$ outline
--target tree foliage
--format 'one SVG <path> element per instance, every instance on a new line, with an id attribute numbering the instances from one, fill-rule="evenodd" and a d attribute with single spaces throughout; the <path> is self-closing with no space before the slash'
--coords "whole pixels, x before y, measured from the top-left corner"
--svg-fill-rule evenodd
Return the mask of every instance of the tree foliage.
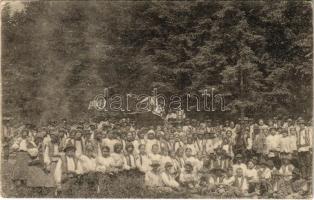
<path id="1" fill-rule="evenodd" d="M 219 93 L 228 94 L 227 102 L 233 113 L 238 113 L 241 106 L 245 108 L 246 113 L 250 116 L 262 116 L 271 112 L 275 114 L 311 116 L 312 106 L 312 14 L 310 1 L 281 1 L 269 3 L 265 1 L 222 2 L 197 1 L 189 2 L 169 1 L 165 2 L 147 1 L 124 2 L 98 1 L 32 1 L 24 4 L 24 9 L 20 12 L 12 12 L 9 4 L 2 8 L 2 63 L 4 112 L 22 120 L 32 120 L 39 122 L 52 118 L 67 117 L 75 119 L 88 116 L 88 102 L 106 87 L 110 88 L 111 93 L 140 93 L 151 94 L 153 87 L 165 95 L 192 93 L 197 94 L 208 88 L 215 88 Z M 240 86 L 241 80 L 244 86 L 241 97 Z"/>

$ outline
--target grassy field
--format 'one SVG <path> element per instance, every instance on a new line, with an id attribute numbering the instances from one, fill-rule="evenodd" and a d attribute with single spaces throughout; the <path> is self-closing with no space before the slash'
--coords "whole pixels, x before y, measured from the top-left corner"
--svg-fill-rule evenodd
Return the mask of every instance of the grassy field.
<path id="1" fill-rule="evenodd" d="M 101 192 L 97 194 L 96 187 L 90 188 L 85 184 L 73 186 L 72 194 L 65 194 L 60 197 L 70 197 L 93 198 L 158 198 L 188 198 L 192 196 L 186 192 L 173 192 L 169 193 L 153 191 L 147 190 L 144 186 L 144 175 L 135 171 L 133 172 L 122 172 L 118 174 L 113 175 L 104 177 L 105 181 L 101 186 Z M 37 188 L 29 188 L 25 186 L 16 187 L 14 183 L 12 182 L 11 177 L 12 172 L 15 162 L 14 160 L 11 160 L 2 162 L 1 168 L 2 172 L 2 197 L 17 197 L 21 198 L 30 197 L 44 197 L 48 198 L 50 197 L 54 197 L 54 189 L 42 191 Z"/>

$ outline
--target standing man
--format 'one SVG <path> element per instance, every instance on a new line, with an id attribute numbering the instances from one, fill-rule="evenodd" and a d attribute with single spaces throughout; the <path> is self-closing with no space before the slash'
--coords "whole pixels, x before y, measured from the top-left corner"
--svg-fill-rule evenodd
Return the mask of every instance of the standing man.
<path id="1" fill-rule="evenodd" d="M 300 120 L 300 127 L 299 131 L 297 135 L 297 141 L 298 155 L 300 167 L 301 174 L 302 178 L 307 179 L 312 177 L 311 174 L 311 165 L 312 161 L 310 151 L 311 146 L 310 143 L 310 135 L 309 130 L 306 126 L 305 128 L 305 124 L 304 120 Z"/>

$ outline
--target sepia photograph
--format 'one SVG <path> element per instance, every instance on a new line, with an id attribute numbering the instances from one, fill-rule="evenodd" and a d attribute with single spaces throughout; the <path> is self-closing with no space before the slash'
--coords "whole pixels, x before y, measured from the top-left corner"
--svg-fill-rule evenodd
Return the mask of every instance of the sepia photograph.
<path id="1" fill-rule="evenodd" d="M 90 198 L 207 199 L 313 199 L 313 194 L 313 141 L 313 2 L 309 0 L 272 1 L 264 0 L 213 1 L 199 0 L 188 1 L 70 0 L 2 0 L 1 5 L 1 145 L 1 161 L 0 196 L 6 198 Z"/>

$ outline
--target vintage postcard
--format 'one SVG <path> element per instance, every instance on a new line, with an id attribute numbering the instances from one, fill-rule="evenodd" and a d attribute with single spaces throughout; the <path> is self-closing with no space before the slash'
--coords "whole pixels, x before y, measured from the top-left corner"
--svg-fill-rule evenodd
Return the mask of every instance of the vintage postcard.
<path id="1" fill-rule="evenodd" d="M 1 196 L 13 198 L 208 198 L 217 199 L 312 199 L 313 79 L 313 10 L 311 1 L 264 1 L 159 1 L 45 0 L 3 0 L 1 7 Z"/>

